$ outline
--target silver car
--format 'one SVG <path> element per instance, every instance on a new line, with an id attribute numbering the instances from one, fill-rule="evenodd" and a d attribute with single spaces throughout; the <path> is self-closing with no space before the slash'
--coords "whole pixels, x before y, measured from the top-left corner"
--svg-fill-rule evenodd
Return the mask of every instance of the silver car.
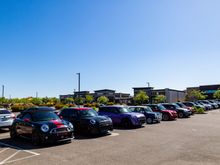
<path id="1" fill-rule="evenodd" d="M 0 128 L 10 128 L 10 126 L 12 125 L 14 118 L 15 120 L 15 115 L 11 112 L 8 110 L 4 109 L 0 109 Z"/>

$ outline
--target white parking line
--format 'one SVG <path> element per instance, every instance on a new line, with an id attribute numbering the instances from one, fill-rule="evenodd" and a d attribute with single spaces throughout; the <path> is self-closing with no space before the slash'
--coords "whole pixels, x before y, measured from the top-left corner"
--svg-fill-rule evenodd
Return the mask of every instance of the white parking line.
<path id="1" fill-rule="evenodd" d="M 6 162 L 13 157 L 18 153 L 21 151 L 19 150 L 17 151 L 13 154 L 2 161 L 1 160 L 0 165 L 4 164 Z"/>
<path id="2" fill-rule="evenodd" d="M 0 152 L 1 153 L 9 149 L 10 148 L 4 148 L 6 149 L 2 149 Z"/>
<path id="3" fill-rule="evenodd" d="M 115 136 L 119 136 L 121 134 L 117 133 L 113 132 L 115 133 L 113 133 L 112 131 L 111 135 L 108 135 L 114 137 Z"/>
<path id="4" fill-rule="evenodd" d="M 22 149 L 22 148 L 15 146 L 0 142 L 0 145 L 8 147 L 0 151 L 0 154 L 7 150 L 11 148 L 17 150 L 16 152 L 6 158 L 0 162 L 0 165 L 6 164 L 22 160 L 30 158 L 36 156 L 40 155 L 41 154 L 31 151 Z M 30 154 L 32 155 L 27 156 L 12 160 L 9 160 L 16 156 L 19 152 L 25 152 Z"/>

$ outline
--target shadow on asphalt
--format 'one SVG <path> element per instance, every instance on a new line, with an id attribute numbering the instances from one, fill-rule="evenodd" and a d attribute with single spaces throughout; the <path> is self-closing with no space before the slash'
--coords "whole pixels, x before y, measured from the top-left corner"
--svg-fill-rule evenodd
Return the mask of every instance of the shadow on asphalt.
<path id="1" fill-rule="evenodd" d="M 0 147 L 5 146 L 3 147 L 8 147 L 17 149 L 28 150 L 37 149 L 53 147 L 69 143 L 69 142 L 52 143 L 44 144 L 37 146 L 33 145 L 31 142 L 31 140 L 20 138 L 15 139 L 7 138 L 2 138 L 4 139 L 0 139 Z"/>
<path id="2" fill-rule="evenodd" d="M 5 133 L 9 132 L 9 129 L 5 128 L 1 128 L 3 129 L 0 129 L 0 133 Z"/>
<path id="3" fill-rule="evenodd" d="M 75 134 L 74 136 L 75 136 L 74 140 L 83 140 L 92 139 L 104 137 L 111 135 L 111 132 L 103 134 L 91 135 L 87 135 L 80 133 Z"/>

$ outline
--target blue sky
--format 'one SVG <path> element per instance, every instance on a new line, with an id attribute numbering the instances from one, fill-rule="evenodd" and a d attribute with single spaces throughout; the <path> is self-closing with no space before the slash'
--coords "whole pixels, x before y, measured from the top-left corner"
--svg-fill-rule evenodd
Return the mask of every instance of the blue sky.
<path id="1" fill-rule="evenodd" d="M 36 90 L 40 97 L 48 97 L 71 93 L 77 86 L 77 72 L 81 72 L 81 90 L 114 89 L 119 92 L 133 93 L 132 87 L 147 86 L 148 81 L 154 88 L 170 88 L 183 90 L 187 87 L 209 84 L 219 84 L 220 80 L 218 67 L 220 59 L 220 9 L 220 1 L 216 0 L 45 0 L 0 0 L 0 63 L 1 67 L 0 84 L 5 84 L 5 96 L 20 97 L 35 96 Z"/>

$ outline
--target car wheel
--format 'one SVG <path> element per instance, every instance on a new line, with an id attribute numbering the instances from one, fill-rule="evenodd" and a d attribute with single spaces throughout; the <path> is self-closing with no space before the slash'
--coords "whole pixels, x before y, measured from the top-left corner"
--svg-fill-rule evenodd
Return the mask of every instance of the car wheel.
<path id="1" fill-rule="evenodd" d="M 185 115 L 181 112 L 177 114 L 179 115 L 178 116 L 179 118 L 183 118 L 184 116 Z"/>
<path id="2" fill-rule="evenodd" d="M 131 121 L 128 119 L 123 119 L 122 124 L 123 127 L 126 128 L 130 128 L 132 125 Z"/>
<path id="3" fill-rule="evenodd" d="M 168 121 L 169 119 L 169 115 L 167 114 L 163 114 L 162 118 L 164 121 Z"/>
<path id="4" fill-rule="evenodd" d="M 15 129 L 11 129 L 10 132 L 10 136 L 12 139 L 16 139 L 18 137 L 17 133 Z"/>
<path id="5" fill-rule="evenodd" d="M 40 144 L 41 143 L 39 133 L 38 135 L 37 131 L 35 131 L 32 133 L 32 137 L 31 141 L 32 139 L 32 144 L 34 144 L 36 146 Z"/>
<path id="6" fill-rule="evenodd" d="M 147 118 L 146 122 L 148 123 L 146 124 L 152 124 L 153 122 L 152 118 Z"/>

